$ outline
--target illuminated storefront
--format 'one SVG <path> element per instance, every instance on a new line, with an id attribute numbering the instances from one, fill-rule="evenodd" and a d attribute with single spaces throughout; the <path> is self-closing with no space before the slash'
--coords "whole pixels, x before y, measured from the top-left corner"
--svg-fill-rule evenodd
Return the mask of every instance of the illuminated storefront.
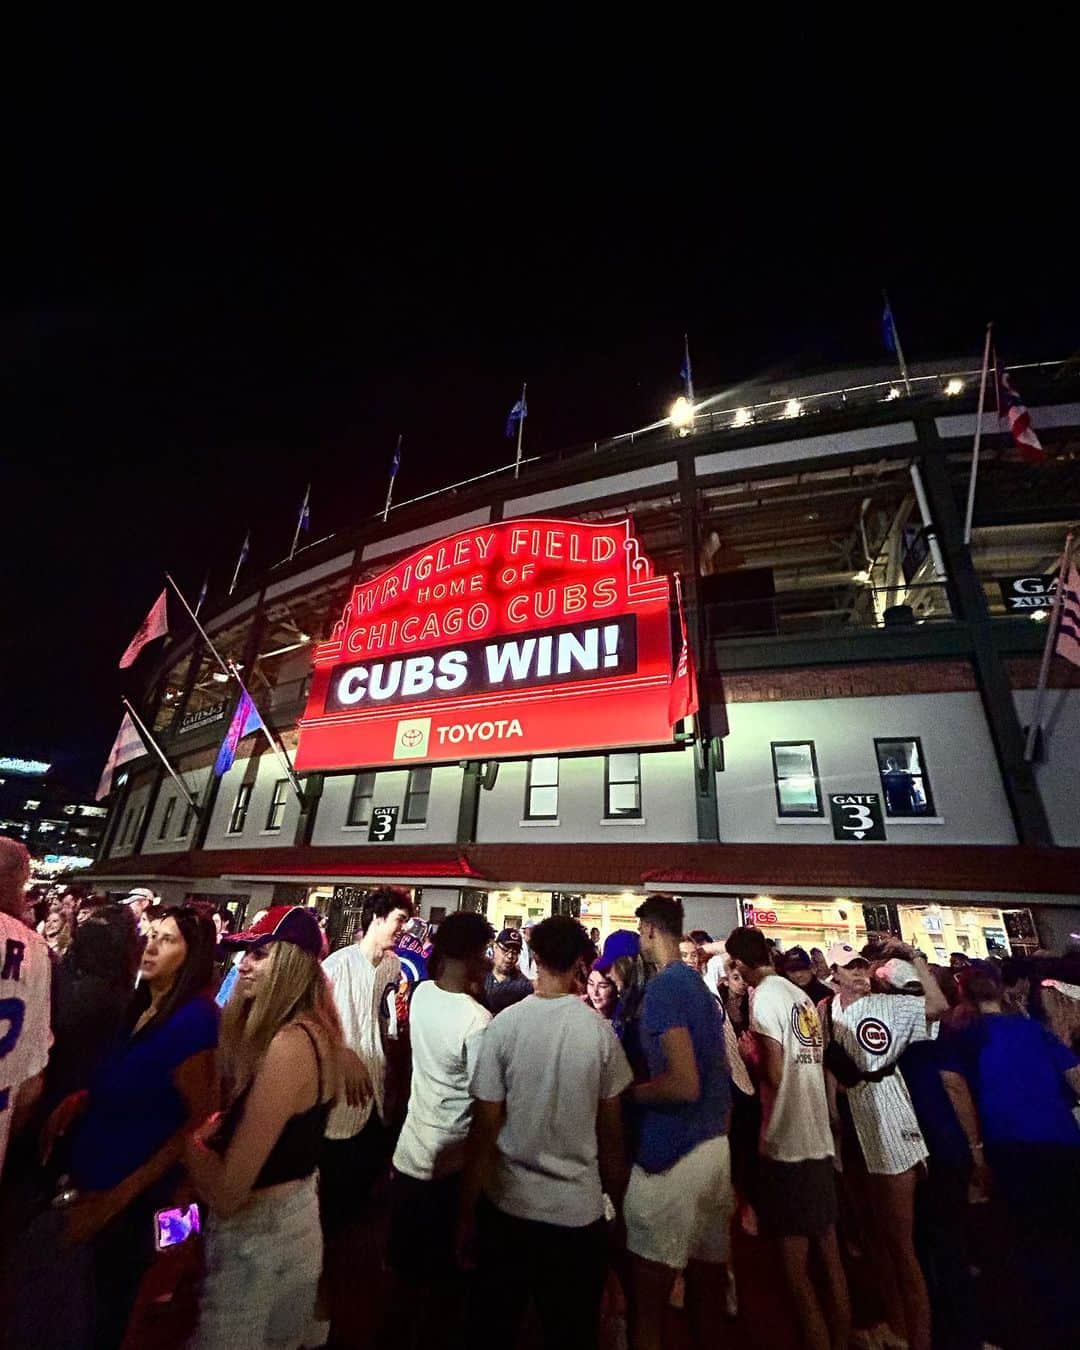
<path id="1" fill-rule="evenodd" d="M 794 946 L 827 948 L 833 942 L 846 942 L 860 948 L 877 933 L 891 933 L 923 951 L 931 962 L 945 965 L 954 952 L 973 958 L 1030 953 L 1038 943 L 1031 911 L 987 905 L 948 904 L 879 900 L 861 902 L 847 898 L 791 898 L 760 896 L 740 901 L 743 922 L 759 927 L 783 949 Z"/>

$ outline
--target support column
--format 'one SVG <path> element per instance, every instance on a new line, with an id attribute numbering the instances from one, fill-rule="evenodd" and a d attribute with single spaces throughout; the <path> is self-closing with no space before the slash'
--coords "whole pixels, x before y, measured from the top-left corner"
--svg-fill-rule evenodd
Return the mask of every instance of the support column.
<path id="1" fill-rule="evenodd" d="M 702 654 L 708 649 L 703 637 L 702 610 L 700 596 L 698 560 L 700 549 L 696 493 L 696 476 L 693 455 L 688 451 L 680 456 L 679 467 L 681 552 L 680 567 L 688 640 L 698 674 L 699 692 L 705 684 Z M 694 747 L 693 780 L 698 842 L 716 842 L 720 840 L 715 762 L 711 752 L 712 732 L 707 703 L 697 719 L 702 742 Z"/>
<path id="2" fill-rule="evenodd" d="M 1032 765 L 1024 760 L 1024 738 L 1004 663 L 994 644 L 985 595 L 973 565 L 969 548 L 964 544 L 962 520 L 948 479 L 945 457 L 933 423 L 919 422 L 917 427 L 921 453 L 920 465 L 933 521 L 946 564 L 955 616 L 966 626 L 971 642 L 972 662 L 1000 772 L 1020 844 L 1051 845 L 1054 841 Z"/>
<path id="3" fill-rule="evenodd" d="M 483 776 L 484 762 L 470 760 L 463 763 L 464 771 L 460 798 L 456 837 L 457 844 L 468 844 L 476 842 L 479 802 Z"/>

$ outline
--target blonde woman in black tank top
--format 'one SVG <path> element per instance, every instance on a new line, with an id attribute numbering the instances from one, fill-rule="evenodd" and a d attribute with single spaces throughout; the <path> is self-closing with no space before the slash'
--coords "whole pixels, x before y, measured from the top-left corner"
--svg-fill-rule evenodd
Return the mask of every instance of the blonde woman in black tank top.
<path id="1" fill-rule="evenodd" d="M 187 1167 L 204 1204 L 207 1258 L 198 1329 L 191 1344 L 199 1349 L 300 1345 L 313 1315 L 322 1254 L 315 1170 L 326 1118 L 339 1090 L 344 1050 L 340 1024 L 321 964 L 322 934 L 314 915 L 299 906 L 284 912 L 272 910 L 257 928 L 228 940 L 246 950 L 236 987 L 222 1018 L 220 1049 L 226 1109 L 199 1130 L 186 1150 Z"/>

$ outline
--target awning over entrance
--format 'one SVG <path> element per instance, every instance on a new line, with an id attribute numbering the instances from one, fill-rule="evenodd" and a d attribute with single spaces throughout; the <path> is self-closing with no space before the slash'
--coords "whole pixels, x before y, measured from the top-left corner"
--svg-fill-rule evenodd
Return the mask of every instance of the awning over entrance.
<path id="1" fill-rule="evenodd" d="M 784 845 L 681 843 L 673 844 L 509 844 L 318 847 L 189 851 L 104 861 L 80 876 L 91 882 L 133 878 L 200 879 L 214 877 L 344 879 L 426 878 L 493 887 L 534 886 L 571 889 L 590 888 L 708 889 L 797 891 L 820 888 L 836 893 L 935 894 L 946 892 L 1080 897 L 1080 849 L 990 846 L 866 844 Z"/>

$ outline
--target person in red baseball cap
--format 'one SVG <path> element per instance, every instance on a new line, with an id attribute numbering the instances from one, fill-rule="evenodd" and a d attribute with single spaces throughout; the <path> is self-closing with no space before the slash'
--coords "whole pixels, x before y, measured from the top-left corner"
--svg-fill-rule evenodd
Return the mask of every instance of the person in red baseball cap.
<path id="1" fill-rule="evenodd" d="M 325 942 L 316 915 L 304 907 L 278 907 L 269 910 L 251 929 L 227 937 L 223 945 L 244 950 L 237 985 L 222 1018 L 220 1049 L 225 1109 L 197 1131 L 184 1152 L 189 1173 L 210 1210 L 207 1228 L 208 1265 L 194 1346 L 300 1344 L 313 1317 L 322 1260 L 322 1240 L 315 1175 L 326 1122 L 340 1088 L 343 1041 L 341 1025 L 320 960 Z"/>

